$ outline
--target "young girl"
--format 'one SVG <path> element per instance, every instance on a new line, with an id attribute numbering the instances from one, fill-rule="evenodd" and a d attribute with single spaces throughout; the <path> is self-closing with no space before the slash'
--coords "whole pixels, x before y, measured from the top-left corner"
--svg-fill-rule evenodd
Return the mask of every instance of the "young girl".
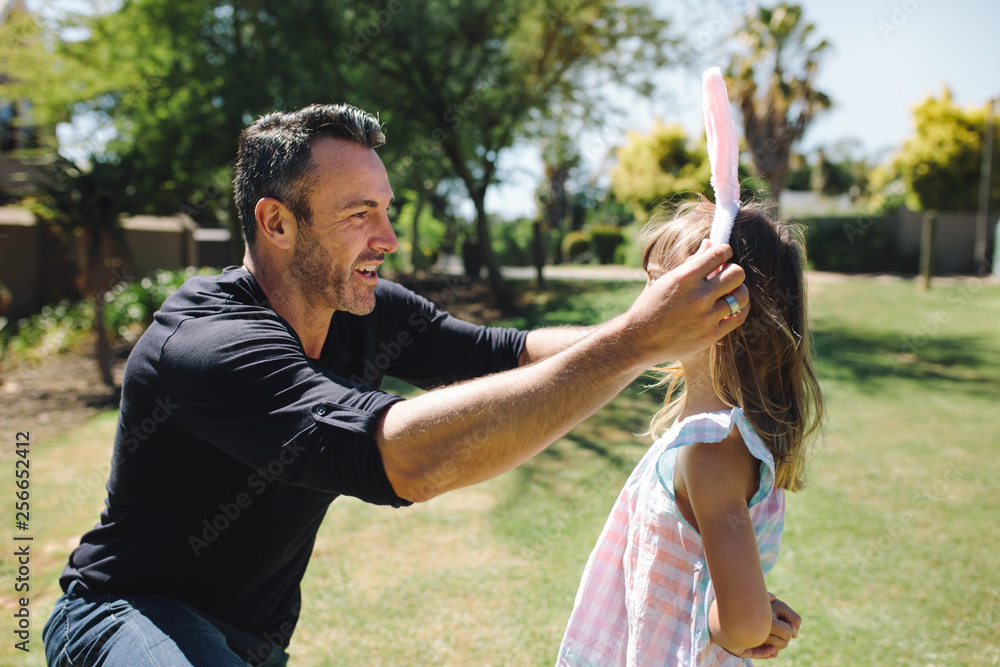
<path id="1" fill-rule="evenodd" d="M 734 261 L 744 269 L 751 307 L 744 324 L 710 348 L 663 369 L 668 399 L 651 424 L 654 435 L 667 430 L 653 445 L 627 480 L 588 562 L 558 656 L 558 665 L 740 665 L 750 661 L 737 656 L 770 657 L 785 641 L 772 636 L 772 609 L 764 578 L 777 559 L 783 523 L 784 491 L 802 487 L 806 444 L 821 422 L 822 401 L 811 358 L 805 305 L 804 247 L 793 227 L 770 218 L 759 206 L 742 206 L 735 216 L 730 239 Z M 658 211 L 644 232 L 644 267 L 651 281 L 685 260 L 709 235 L 716 207 L 704 199 L 669 217 Z"/>

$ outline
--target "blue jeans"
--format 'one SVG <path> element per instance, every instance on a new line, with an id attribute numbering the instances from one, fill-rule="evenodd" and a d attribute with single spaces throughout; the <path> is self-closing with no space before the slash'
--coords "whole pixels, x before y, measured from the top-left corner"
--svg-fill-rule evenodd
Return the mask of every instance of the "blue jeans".
<path id="1" fill-rule="evenodd" d="M 245 667 L 251 665 L 262 667 L 283 667 L 289 658 L 284 650 L 259 636 L 212 619 L 190 606 L 165 596 L 143 595 L 74 594 L 75 581 L 67 593 L 59 598 L 43 630 L 43 637 L 47 662 L 50 667 Z"/>

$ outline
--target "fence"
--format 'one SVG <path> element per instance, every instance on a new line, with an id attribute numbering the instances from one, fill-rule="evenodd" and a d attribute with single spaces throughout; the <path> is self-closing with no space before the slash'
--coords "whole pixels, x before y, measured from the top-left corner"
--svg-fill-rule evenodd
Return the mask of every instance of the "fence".
<path id="1" fill-rule="evenodd" d="M 918 269 L 921 231 L 923 214 L 905 209 L 882 216 L 869 216 L 865 215 L 802 217 L 796 220 L 806 227 L 808 253 L 813 266 L 819 270 L 847 272 L 891 272 L 916 273 Z M 981 271 L 974 257 L 976 213 L 939 212 L 937 216 L 933 253 L 933 273 L 938 274 L 973 274 Z M 990 226 L 987 242 L 988 249 L 995 244 L 995 230 Z"/>
<path id="2" fill-rule="evenodd" d="M 38 223 L 30 212 L 10 207 L 0 207 L 0 282 L 6 286 L 12 298 L 4 315 L 13 320 L 34 313 L 44 304 L 69 295 L 74 289 L 73 279 L 76 272 L 73 266 L 75 248 L 66 248 L 63 240 L 46 226 Z M 187 215 L 179 214 L 171 217 L 138 216 L 122 219 L 122 228 L 129 252 L 124 269 L 125 276 L 141 276 L 158 269 L 175 269 L 190 266 L 224 266 L 231 263 L 231 235 L 228 229 L 201 229 Z"/>

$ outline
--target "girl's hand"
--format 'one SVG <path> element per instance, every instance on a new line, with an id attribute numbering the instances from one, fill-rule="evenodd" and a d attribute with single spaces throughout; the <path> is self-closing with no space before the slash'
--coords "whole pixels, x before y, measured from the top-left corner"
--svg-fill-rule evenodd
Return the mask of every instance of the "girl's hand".
<path id="1" fill-rule="evenodd" d="M 753 659 L 766 659 L 777 657 L 779 650 L 787 647 L 792 638 L 796 638 L 801 624 L 801 617 L 785 603 L 779 600 L 772 594 L 768 593 L 772 610 L 772 623 L 771 634 L 765 643 L 757 647 L 751 648 L 735 654 L 737 657 Z"/>

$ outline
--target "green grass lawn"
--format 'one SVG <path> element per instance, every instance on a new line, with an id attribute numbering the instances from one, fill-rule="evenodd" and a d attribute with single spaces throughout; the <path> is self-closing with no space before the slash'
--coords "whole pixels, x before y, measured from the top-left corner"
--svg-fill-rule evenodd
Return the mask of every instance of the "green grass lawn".
<path id="1" fill-rule="evenodd" d="M 830 417 L 813 459 L 809 488 L 789 497 L 783 550 L 768 586 L 805 617 L 799 639 L 772 665 L 1000 665 L 1000 493 L 1000 287 L 977 281 L 960 285 L 939 284 L 930 293 L 918 293 L 912 282 L 846 280 L 814 283 L 811 289 L 816 348 Z M 376 508 L 345 498 L 334 503 L 322 528 L 305 582 L 303 617 L 291 647 L 292 665 L 551 665 L 582 569 L 621 484 L 649 443 L 639 435 L 659 398 L 636 385 L 533 461 L 498 479 L 403 510 Z M 57 593 L 56 578 L 79 535 L 98 518 L 115 416 L 111 412 L 32 450 L 32 652 L 26 656 L 12 648 L 12 502 L 0 508 L 6 537 L 0 569 L 3 574 L 0 665 L 43 665 L 40 630 Z M 598 321 L 622 311 L 642 285 L 563 282 L 531 297 L 532 304 L 518 326 Z"/>

